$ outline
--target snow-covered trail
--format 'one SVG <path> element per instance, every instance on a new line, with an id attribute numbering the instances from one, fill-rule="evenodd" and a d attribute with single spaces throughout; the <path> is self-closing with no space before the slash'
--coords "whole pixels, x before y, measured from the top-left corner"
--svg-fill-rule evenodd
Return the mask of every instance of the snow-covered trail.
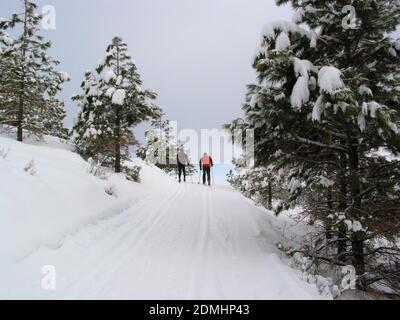
<path id="1" fill-rule="evenodd" d="M 227 185 L 217 185 L 211 188 L 195 184 L 172 184 L 163 195 L 156 194 L 140 199 L 127 210 L 92 225 L 84 227 L 77 233 L 66 238 L 60 247 L 51 249 L 43 247 L 15 265 L 13 274 L 19 277 L 7 279 L 7 297 L 61 299 L 256 299 L 321 299 L 316 287 L 301 280 L 298 271 L 292 270 L 280 257 L 275 244 L 283 237 L 279 229 L 284 223 L 255 206 Z M 56 290 L 44 291 L 41 286 L 42 275 L 41 270 L 44 265 L 54 265 L 56 272 Z M 18 282 L 18 290 L 12 290 L 13 282 Z"/>

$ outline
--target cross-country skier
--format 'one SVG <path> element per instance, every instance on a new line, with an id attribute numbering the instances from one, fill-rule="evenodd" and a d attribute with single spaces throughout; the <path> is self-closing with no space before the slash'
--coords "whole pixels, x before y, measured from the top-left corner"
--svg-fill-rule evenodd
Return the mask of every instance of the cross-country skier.
<path id="1" fill-rule="evenodd" d="M 186 166 L 189 165 L 189 159 L 187 155 L 184 151 L 183 148 L 179 148 L 177 154 L 177 158 L 179 177 L 179 182 L 181 182 L 182 174 L 183 172 L 184 182 L 186 182 Z"/>
<path id="2" fill-rule="evenodd" d="M 211 186 L 211 169 L 213 166 L 213 161 L 211 156 L 206 153 L 205 152 L 202 158 L 201 158 L 199 163 L 200 167 L 200 171 L 203 171 L 203 182 L 204 186 L 206 183 L 206 179 L 207 177 L 208 185 Z"/>

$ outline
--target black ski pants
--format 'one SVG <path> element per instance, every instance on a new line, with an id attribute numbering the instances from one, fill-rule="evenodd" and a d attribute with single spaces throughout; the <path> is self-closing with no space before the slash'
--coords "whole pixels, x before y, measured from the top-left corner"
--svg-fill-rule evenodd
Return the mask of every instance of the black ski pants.
<path id="1" fill-rule="evenodd" d="M 180 163 L 179 162 L 178 167 L 179 181 L 181 181 L 182 174 L 183 174 L 185 183 L 186 181 L 186 166 Z"/>
<path id="2" fill-rule="evenodd" d="M 211 184 L 211 168 L 204 168 L 203 166 L 203 184 L 206 184 L 206 180 L 207 180 L 209 185 Z"/>

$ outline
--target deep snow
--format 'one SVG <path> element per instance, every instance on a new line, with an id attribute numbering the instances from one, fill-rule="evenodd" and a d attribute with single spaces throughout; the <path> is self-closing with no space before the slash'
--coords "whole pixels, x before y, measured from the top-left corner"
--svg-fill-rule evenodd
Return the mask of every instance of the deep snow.
<path id="1" fill-rule="evenodd" d="M 286 243 L 300 238 L 304 229 L 291 227 L 294 221 L 284 215 L 277 219 L 272 213 L 257 207 L 226 184 L 218 184 L 211 188 L 191 183 L 180 184 L 157 168 L 138 161 L 142 166 L 142 182 L 138 184 L 127 181 L 122 175 L 112 175 L 104 181 L 88 173 L 88 165 L 66 145 L 53 138 L 46 138 L 47 142 L 36 145 L 18 143 L 8 138 L 0 137 L 0 149 L 9 148 L 10 152 L 4 159 L 0 157 L 0 223 L 1 247 L 0 298 L 60 299 L 107 299 L 322 299 L 315 286 L 300 279 L 300 272 L 289 267 L 276 245 L 280 242 Z M 43 266 L 54 265 L 56 272 L 56 290 L 44 290 L 41 286 Z M 33 158 L 37 173 L 31 175 L 23 169 Z M 104 190 L 112 184 L 117 192 L 118 198 L 107 195 Z"/>
<path id="2" fill-rule="evenodd" d="M 0 148 L 8 152 L 5 158 L 0 157 L 0 255 L 0 259 L 7 258 L 21 259 L 43 244 L 55 248 L 59 245 L 61 238 L 66 235 L 74 232 L 83 225 L 91 223 L 99 219 L 115 214 L 128 207 L 141 196 L 142 188 L 128 181 L 122 175 L 112 175 L 106 180 L 101 180 L 88 172 L 89 164 L 78 155 L 70 151 L 72 147 L 55 138 L 47 137 L 45 142 L 40 143 L 32 139 L 23 144 L 8 138 L 0 137 Z M 116 185 L 118 198 L 111 197 L 105 193 L 105 187 Z M 33 160 L 36 173 L 32 175 L 23 169 Z"/>

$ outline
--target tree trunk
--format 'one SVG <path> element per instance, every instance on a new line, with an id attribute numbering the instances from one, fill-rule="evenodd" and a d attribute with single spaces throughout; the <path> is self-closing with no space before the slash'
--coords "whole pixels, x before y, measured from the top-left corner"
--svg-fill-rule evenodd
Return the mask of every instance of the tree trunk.
<path id="1" fill-rule="evenodd" d="M 357 289 L 365 291 L 366 289 L 365 279 L 363 278 L 362 277 L 365 273 L 364 247 L 364 239 L 362 239 L 354 237 L 352 240 L 353 261 L 353 265 L 356 271 L 356 275 L 360 277 L 361 275 L 361 278 L 357 278 Z"/>
<path id="2" fill-rule="evenodd" d="M 327 192 L 327 206 L 330 212 L 333 208 L 332 193 L 332 188 L 330 187 Z M 331 240 L 333 236 L 332 235 L 332 227 L 330 224 L 326 223 L 325 224 L 325 232 L 326 238 L 327 240 Z"/>
<path id="3" fill-rule="evenodd" d="M 28 5 L 26 0 L 24 2 L 24 9 L 25 7 L 24 16 L 24 28 L 23 37 L 24 41 L 22 45 L 21 53 L 22 63 L 22 68 L 21 85 L 19 95 L 19 101 L 17 117 L 17 139 L 19 142 L 23 142 L 23 129 L 24 107 L 24 99 L 25 89 L 24 85 L 25 75 L 25 65 L 27 45 L 25 43 L 27 35 L 27 7 Z"/>
<path id="4" fill-rule="evenodd" d="M 115 172 L 117 173 L 121 173 L 121 148 L 119 139 L 117 139 L 115 145 Z"/>
<path id="5" fill-rule="evenodd" d="M 20 99 L 18 108 L 17 123 L 17 139 L 19 142 L 23 142 L 23 125 L 24 107 L 23 99 L 21 96 Z M 23 91 L 21 89 L 20 95 L 23 95 Z"/>
<path id="6" fill-rule="evenodd" d="M 359 174 L 359 160 L 358 149 L 357 145 L 358 143 L 357 139 L 353 138 L 350 141 L 350 147 L 349 145 L 350 152 L 349 156 L 350 176 L 351 195 L 353 204 L 352 217 L 358 220 L 360 220 L 361 199 L 358 196 L 361 190 Z M 356 273 L 358 277 L 357 282 L 357 289 L 362 290 L 366 289 L 365 281 L 363 277 L 365 273 L 364 248 L 364 238 L 362 234 L 352 236 L 353 266 L 355 267 Z"/>
<path id="7" fill-rule="evenodd" d="M 115 172 L 117 173 L 121 173 L 121 121 L 120 110 L 120 106 L 115 106 L 116 108 L 116 115 L 115 142 Z"/>
<path id="8" fill-rule="evenodd" d="M 270 211 L 272 208 L 272 184 L 270 180 L 268 183 L 268 207 Z"/>
<path id="9" fill-rule="evenodd" d="M 345 153 L 341 153 L 340 157 L 341 169 L 339 180 L 340 186 L 340 190 L 338 202 L 340 202 L 338 206 L 340 211 L 344 212 L 347 206 L 347 184 L 346 179 L 347 161 L 347 157 Z M 339 240 L 337 244 L 337 253 L 339 257 L 339 260 L 344 261 L 346 257 L 345 258 L 345 254 L 347 249 L 346 230 L 342 222 L 338 230 L 338 234 Z"/>
<path id="10" fill-rule="evenodd" d="M 115 106 L 116 108 L 116 119 L 115 148 L 115 172 L 120 174 L 121 170 L 121 117 L 120 110 L 121 106 Z M 119 58 L 120 60 L 119 53 L 119 48 L 117 45 L 117 76 L 121 75 L 120 74 L 120 67 L 119 62 L 120 64 Z"/>

